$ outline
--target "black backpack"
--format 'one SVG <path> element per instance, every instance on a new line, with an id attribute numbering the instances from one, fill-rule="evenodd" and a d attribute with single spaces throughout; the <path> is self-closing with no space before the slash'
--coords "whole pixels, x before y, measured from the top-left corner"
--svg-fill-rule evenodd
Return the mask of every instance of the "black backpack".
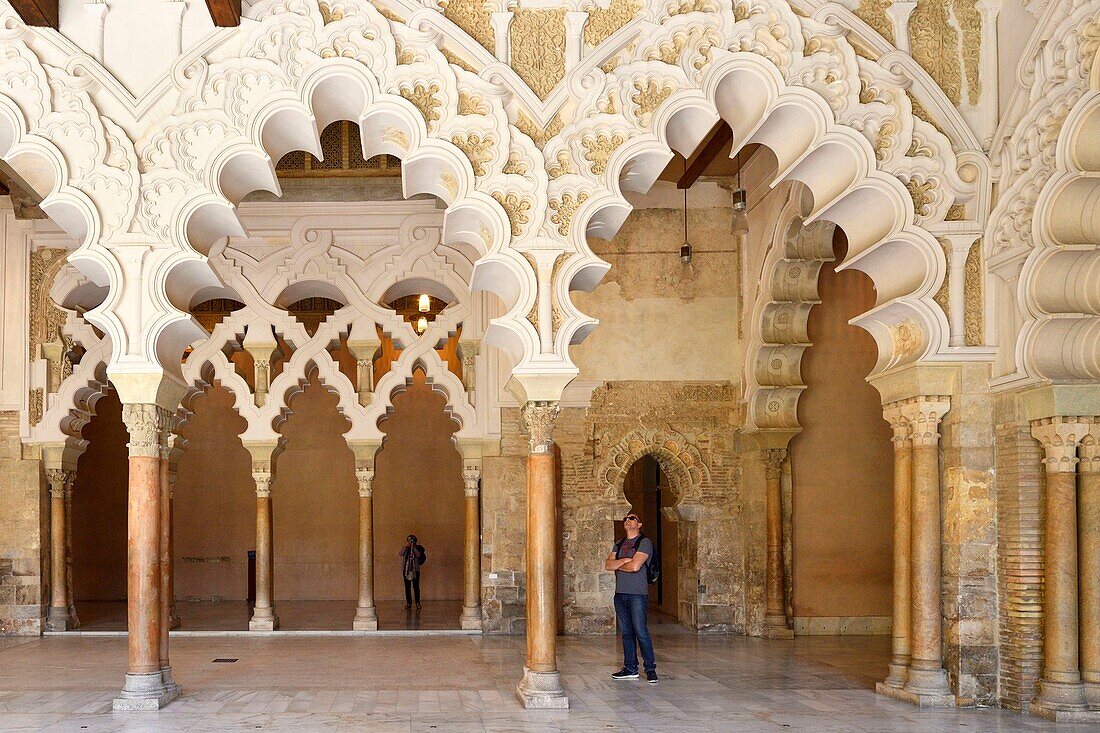
<path id="1" fill-rule="evenodd" d="M 419 555 L 419 565 L 423 566 L 426 562 L 426 551 L 424 547 L 418 544 L 416 547 Z"/>
<path id="2" fill-rule="evenodd" d="M 660 576 L 660 564 L 659 551 L 654 543 L 652 555 L 647 558 L 645 565 L 646 576 L 648 584 L 655 584 Z M 639 537 L 635 539 L 633 548 L 636 552 L 641 542 L 645 537 L 645 534 L 639 534 Z M 626 539 L 625 538 L 618 541 L 615 546 L 616 558 L 618 556 L 622 546 Z"/>

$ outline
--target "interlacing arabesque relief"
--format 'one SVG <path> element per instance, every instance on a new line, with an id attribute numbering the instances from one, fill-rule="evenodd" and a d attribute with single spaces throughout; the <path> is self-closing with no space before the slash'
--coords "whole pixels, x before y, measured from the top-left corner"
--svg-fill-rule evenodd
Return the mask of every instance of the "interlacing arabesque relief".
<path id="1" fill-rule="evenodd" d="M 814 212 L 845 227 L 852 245 L 848 258 L 878 284 L 882 308 L 862 324 L 876 334 L 883 356 L 878 369 L 933 353 L 946 339 L 944 320 L 931 299 L 944 267 L 931 231 L 948 218 L 980 219 L 984 166 L 974 150 L 956 154 L 948 137 L 915 115 L 905 79 L 856 49 L 830 9 L 805 18 L 779 0 L 685 3 L 653 0 L 613 33 L 626 11 L 598 20 L 598 34 L 577 25 L 567 72 L 545 107 L 490 54 L 436 10 L 395 4 L 383 12 L 365 0 L 261 0 L 246 10 L 251 21 L 194 60 L 176 65 L 171 113 L 146 121 L 135 145 L 94 106 L 77 64 L 61 72 L 37 59 L 57 52 L 6 10 L 5 58 L 0 68 L 0 96 L 16 149 L 33 149 L 47 161 L 65 152 L 43 207 L 68 221 L 85 242 L 73 261 L 117 289 L 123 268 L 115 252 L 135 239 L 164 245 L 168 252 L 144 278 L 162 288 L 180 266 L 226 235 L 240 235 L 233 203 L 254 188 L 275 189 L 274 162 L 292 147 L 316 150 L 318 129 L 338 118 L 358 120 L 366 153 L 400 156 L 406 193 L 434 193 L 449 205 L 444 237 L 473 246 L 482 254 L 472 284 L 501 294 L 510 310 L 490 326 L 490 341 L 509 350 L 517 371 L 573 373 L 567 347 L 596 324 L 573 307 L 568 290 L 594 286 L 608 267 L 587 246 L 585 235 L 612 236 L 630 209 L 619 189 L 648 189 L 669 158 L 669 145 L 690 151 L 721 112 L 740 143 L 761 142 L 775 151 L 783 177 L 804 180 L 815 196 Z M 111 298 L 89 316 L 114 338 L 125 339 Z M 150 324 L 190 323 L 160 295 L 146 305 L 164 312 Z M 926 95 L 921 103 L 943 117 L 956 114 L 948 99 Z M 857 214 L 873 206 L 883 211 L 882 220 L 868 225 Z M 897 268 L 918 270 L 918 278 L 890 277 Z"/>
<path id="2" fill-rule="evenodd" d="M 241 440 L 274 444 L 296 398 L 312 378 L 339 398 L 337 408 L 348 422 L 346 440 L 380 443 L 384 437 L 379 424 L 392 409 L 394 396 L 406 389 L 417 369 L 423 371 L 430 386 L 446 398 L 446 411 L 459 427 L 454 439 L 484 438 L 485 421 L 476 406 L 479 387 L 473 373 L 458 377 L 435 349 L 461 332 L 463 344 L 480 341 L 478 324 L 485 317 L 473 314 L 468 284 L 473 264 L 467 252 L 441 244 L 441 215 L 428 203 L 375 204 L 370 212 L 361 211 L 362 205 L 328 205 L 329 215 L 302 215 L 290 226 L 287 241 L 280 243 L 268 237 L 223 240 L 210 252 L 210 262 L 233 298 L 245 304 L 215 324 L 209 338 L 195 343 L 182 369 L 189 388 L 178 417 L 185 421 L 195 408 L 195 400 L 216 382 L 234 394 L 234 408 L 248 423 Z M 420 335 L 399 315 L 378 303 L 389 288 L 408 279 L 434 282 L 457 298 Z M 288 288 L 302 288 L 304 278 L 335 289 L 347 304 L 325 318 L 311 335 L 303 323 L 277 304 Z M 72 335 L 90 349 L 62 389 L 63 397 L 81 386 L 97 395 L 107 391 L 105 372 L 111 346 L 85 327 Z M 62 400 L 35 436 L 39 442 L 81 438 L 79 431 L 95 411 L 80 408 L 66 414 Z M 371 367 L 385 336 L 401 353 L 378 378 Z M 332 352 L 343 344 L 357 360 L 357 379 L 346 376 Z M 273 218 L 275 203 L 245 219 L 257 227 Z M 246 374 L 230 357 L 241 350 L 250 354 L 251 372 Z M 75 328 L 84 321 L 70 311 L 68 322 Z M 381 246 L 360 241 L 381 238 L 390 242 Z M 476 357 L 465 361 L 476 372 Z"/>
<path id="3" fill-rule="evenodd" d="M 1079 274 L 1091 271 L 1097 240 L 1089 228 L 1088 162 L 1096 149 L 1097 131 L 1088 111 L 1100 87 L 1096 67 L 1100 38 L 1100 13 L 1093 2 L 1073 0 L 1050 7 L 1045 24 L 1034 33 L 1019 69 L 1024 86 L 1016 90 L 994 146 L 994 161 L 999 167 L 1002 195 L 990 218 L 985 251 L 994 286 L 1003 291 L 1005 304 L 1020 303 L 1018 318 L 1007 318 L 1000 332 L 1008 361 L 1001 368 L 1002 375 L 1030 381 L 1045 379 L 1094 380 L 1100 377 L 1100 340 L 1096 338 L 1097 309 L 1089 292 L 1095 292 L 1096 282 Z"/>

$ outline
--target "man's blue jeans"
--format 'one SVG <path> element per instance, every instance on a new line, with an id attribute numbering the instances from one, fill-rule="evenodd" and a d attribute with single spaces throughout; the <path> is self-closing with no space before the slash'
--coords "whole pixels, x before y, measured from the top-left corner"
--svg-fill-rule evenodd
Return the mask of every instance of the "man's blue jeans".
<path id="1" fill-rule="evenodd" d="M 637 646 L 640 644 L 645 671 L 655 671 L 655 658 L 651 639 L 647 626 L 647 595 L 615 593 L 614 599 L 617 621 L 622 637 L 625 670 L 630 673 L 637 673 L 638 669 Z"/>

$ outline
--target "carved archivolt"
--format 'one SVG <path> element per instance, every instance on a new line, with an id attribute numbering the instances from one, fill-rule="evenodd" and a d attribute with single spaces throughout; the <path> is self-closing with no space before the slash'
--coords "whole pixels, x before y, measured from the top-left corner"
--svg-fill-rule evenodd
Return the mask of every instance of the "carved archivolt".
<path id="1" fill-rule="evenodd" d="M 1096 244 L 1095 199 L 1087 179 L 1095 174 L 1095 146 L 1098 132 L 1095 120 L 1096 58 L 1100 40 L 1100 21 L 1093 2 L 1074 0 L 1053 5 L 1025 48 L 1017 75 L 1022 85 L 1011 98 L 992 150 L 1000 175 L 1000 198 L 990 217 L 984 241 L 987 268 L 1000 277 L 992 282 L 998 293 L 999 375 L 1025 381 L 1096 378 L 1100 373 L 1100 345 L 1091 252 L 1073 250 L 1079 244 Z"/>
<path id="2" fill-rule="evenodd" d="M 1020 339 L 1025 368 L 1034 376 L 1052 380 L 1100 380 L 1100 206 L 1100 65 L 1094 59 L 1089 87 L 1067 116 L 1056 146 L 1054 172 L 1038 196 L 1034 218 L 1035 248 L 1025 262 L 1020 291 L 1029 294 L 1026 303 L 1030 318 L 1023 326 Z M 1098 16 L 1096 41 L 1100 45 L 1100 20 Z"/>
<path id="3" fill-rule="evenodd" d="M 775 241 L 764 261 L 762 284 L 754 310 L 754 319 L 746 367 L 749 377 L 746 397 L 749 407 L 746 417 L 748 429 L 793 429 L 798 427 L 797 414 L 798 400 L 806 386 L 801 375 L 801 359 L 809 346 L 808 319 L 813 306 L 819 302 L 818 279 L 822 266 L 833 259 L 834 224 L 819 221 L 809 225 L 788 206 L 781 212 Z"/>
<path id="4" fill-rule="evenodd" d="M 158 103 L 137 109 L 126 100 L 108 99 L 117 87 L 90 81 L 107 75 L 91 61 L 73 68 L 56 38 L 25 28 L 10 9 L 3 10 L 6 56 L 0 64 L 0 156 L 33 178 L 35 169 L 53 171 L 51 180 L 38 176 L 45 209 L 83 242 L 72 261 L 115 295 L 88 316 L 127 354 L 158 366 L 162 354 L 177 353 L 199 336 L 193 323 L 164 296 L 170 290 L 177 302 L 218 284 L 201 258 L 223 237 L 242 235 L 234 205 L 253 189 L 278 190 L 273 163 L 291 149 L 319 152 L 318 131 L 339 118 L 358 122 L 365 156 L 387 154 L 401 158 L 404 193 L 436 195 L 449 206 L 442 238 L 474 248 L 479 257 L 470 285 L 498 293 L 508 311 L 493 321 L 485 338 L 509 352 L 518 381 L 563 386 L 577 373 L 567 349 L 596 325 L 571 303 L 570 290 L 594 288 L 609 266 L 590 251 L 586 236 L 612 237 L 630 210 L 622 190 L 648 190 L 675 150 L 689 154 L 719 117 L 733 128 L 736 149 L 753 142 L 769 146 L 779 163 L 779 180 L 800 180 L 814 196 L 809 217 L 842 225 L 851 244 L 845 264 L 869 273 L 880 299 L 873 313 L 856 321 L 875 335 L 881 354 L 877 370 L 933 355 L 947 344 L 946 321 L 932 299 L 944 273 L 934 234 L 952 210 L 979 227 L 988 197 L 987 163 L 955 108 L 909 58 L 883 48 L 883 41 L 832 3 L 806 17 L 784 0 L 739 0 L 733 3 L 644 1 L 630 21 L 632 3 L 620 4 L 587 36 L 573 9 L 565 13 L 563 75 L 532 62 L 531 86 L 501 61 L 503 36 L 496 31 L 472 38 L 447 18 L 485 20 L 476 3 L 458 3 L 444 15 L 428 7 L 383 13 L 369 0 L 258 0 L 245 9 L 249 20 L 178 61 Z M 143 304 L 141 342 L 129 343 L 133 317 L 117 298 L 123 279 L 139 279 L 151 289 Z M 919 331 L 918 349 L 896 350 L 894 334 L 902 327 Z M 122 254 L 136 243 L 153 247 L 158 256 L 133 261 Z M 932 111 L 939 128 L 915 116 L 914 103 Z M 98 111 L 130 116 L 119 125 Z M 122 130 L 145 131 L 133 141 Z"/>
<path id="5" fill-rule="evenodd" d="M 699 450 L 688 437 L 670 430 L 646 429 L 630 432 L 608 450 L 607 455 L 598 470 L 597 476 L 603 487 L 604 499 L 615 502 L 622 500 L 626 473 L 635 462 L 647 455 L 652 455 L 668 477 L 676 505 L 690 504 L 701 499 L 703 485 L 709 478 L 709 470 Z"/>

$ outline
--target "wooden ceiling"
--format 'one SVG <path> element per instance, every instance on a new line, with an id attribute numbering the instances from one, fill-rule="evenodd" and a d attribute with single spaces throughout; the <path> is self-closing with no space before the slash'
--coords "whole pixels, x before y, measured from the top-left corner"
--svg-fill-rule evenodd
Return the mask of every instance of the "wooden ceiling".
<path id="1" fill-rule="evenodd" d="M 713 177 L 728 178 L 736 175 L 739 168 L 739 158 L 741 163 L 747 162 L 759 146 L 754 144 L 747 145 L 736 158 L 729 158 L 732 147 L 732 131 L 726 123 L 720 121 L 711 129 L 697 148 L 686 160 L 677 152 L 659 177 L 659 180 L 675 182 L 680 189 L 689 188 L 701 177 Z"/>
<path id="2" fill-rule="evenodd" d="M 10 0 L 10 4 L 24 22 L 30 26 L 49 27 L 56 30 L 58 26 L 59 10 L 58 12 L 59 0 Z"/>
<path id="3" fill-rule="evenodd" d="M 235 27 L 240 25 L 241 15 L 241 0 L 206 0 L 211 16 L 216 26 L 223 27 Z"/>
<path id="4" fill-rule="evenodd" d="M 59 0 L 8 0 L 24 22 L 31 26 L 48 27 L 58 30 L 59 18 Z M 205 0 L 215 25 L 221 27 L 235 27 L 240 25 L 242 0 Z"/>

